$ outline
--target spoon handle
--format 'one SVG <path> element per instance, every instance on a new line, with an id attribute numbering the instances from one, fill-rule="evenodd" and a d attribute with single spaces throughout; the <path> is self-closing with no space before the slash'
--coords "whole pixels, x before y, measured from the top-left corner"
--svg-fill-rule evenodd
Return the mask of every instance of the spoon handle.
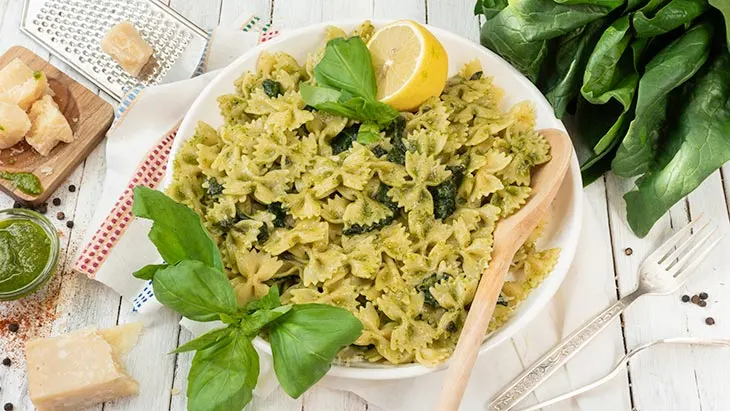
<path id="1" fill-rule="evenodd" d="M 488 268 L 483 274 L 465 322 L 464 326 L 453 355 L 449 363 L 441 393 L 435 410 L 442 411 L 457 411 L 465 390 L 480 347 L 485 338 L 487 329 L 490 322 L 507 272 L 511 261 L 511 255 L 502 254 L 491 261 Z"/>

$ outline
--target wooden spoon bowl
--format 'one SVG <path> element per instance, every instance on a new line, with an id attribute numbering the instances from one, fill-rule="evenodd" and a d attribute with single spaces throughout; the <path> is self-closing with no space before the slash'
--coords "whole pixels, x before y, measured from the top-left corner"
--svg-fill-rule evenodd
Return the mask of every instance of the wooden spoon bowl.
<path id="1" fill-rule="evenodd" d="M 534 171 L 531 181 L 532 191 L 531 196 L 525 205 L 512 215 L 499 221 L 494 232 L 494 247 L 491 261 L 481 278 L 454 353 L 451 358 L 437 406 L 436 411 L 457 411 L 461 401 L 480 347 L 485 337 L 498 298 L 514 255 L 547 213 L 551 204 L 555 197 L 568 170 L 573 151 L 571 140 L 565 132 L 555 129 L 538 130 L 546 139 L 551 147 L 551 160 Z"/>

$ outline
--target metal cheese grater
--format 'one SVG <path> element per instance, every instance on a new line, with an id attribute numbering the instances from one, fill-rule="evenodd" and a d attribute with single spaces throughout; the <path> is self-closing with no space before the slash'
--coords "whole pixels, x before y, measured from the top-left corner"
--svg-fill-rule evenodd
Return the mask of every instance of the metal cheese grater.
<path id="1" fill-rule="evenodd" d="M 48 48 L 51 53 L 71 66 L 96 85 L 120 102 L 127 89 L 143 87 L 186 79 L 192 77 L 204 53 L 209 36 L 206 32 L 165 5 L 153 0 L 25 0 L 21 30 Z M 154 50 L 151 60 L 138 78 L 130 76 L 107 54 L 101 50 L 100 42 L 108 30 L 114 25 L 123 20 L 130 21 Z"/>

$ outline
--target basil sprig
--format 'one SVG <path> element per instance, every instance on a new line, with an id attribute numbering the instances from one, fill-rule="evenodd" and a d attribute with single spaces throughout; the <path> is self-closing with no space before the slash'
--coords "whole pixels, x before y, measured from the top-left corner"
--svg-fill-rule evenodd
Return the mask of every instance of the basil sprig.
<path id="1" fill-rule="evenodd" d="M 300 93 L 306 104 L 318 110 L 345 117 L 362 122 L 373 122 L 384 127 L 400 114 L 395 109 L 386 104 L 377 101 L 377 83 L 370 53 L 363 41 L 360 37 L 355 36 L 347 39 L 343 38 L 332 39 L 327 43 L 323 57 L 313 70 L 317 86 L 306 83 L 300 83 Z"/>
<path id="2" fill-rule="evenodd" d="M 278 286 L 272 286 L 267 295 L 244 306 L 238 306 L 233 288 L 224 273 L 220 252 L 204 228 L 198 215 L 192 210 L 157 191 L 140 186 L 134 189 L 133 214 L 154 221 L 149 236 L 167 264 L 145 266 L 134 274 L 139 278 L 151 279 L 156 298 L 164 305 L 195 321 L 222 321 L 225 325 L 200 336 L 177 348 L 172 353 L 195 351 L 188 377 L 188 411 L 223 411 L 240 410 L 250 401 L 259 376 L 259 357 L 251 342 L 260 332 L 266 331 L 270 337 L 276 375 L 285 392 L 296 399 L 325 375 L 337 353 L 344 347 L 354 342 L 361 334 L 363 324 L 347 310 L 323 304 L 281 305 Z"/>

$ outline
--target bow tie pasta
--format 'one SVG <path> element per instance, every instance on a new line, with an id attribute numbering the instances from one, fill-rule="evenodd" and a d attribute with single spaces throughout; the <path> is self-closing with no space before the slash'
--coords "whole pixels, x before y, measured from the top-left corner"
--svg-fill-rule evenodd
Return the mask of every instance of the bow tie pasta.
<path id="1" fill-rule="evenodd" d="M 256 70 L 245 73 L 235 82 L 236 92 L 218 98 L 224 125 L 217 130 L 201 122 L 194 136 L 181 147 L 174 163 L 174 181 L 167 193 L 199 213 L 222 253 L 227 272 L 241 303 L 265 295 L 272 284 L 280 286 L 284 303 L 325 303 L 347 308 L 362 321 L 365 330 L 355 344 L 340 352 L 341 361 L 438 364 L 451 355 L 480 277 L 490 258 L 496 222 L 518 210 L 529 198 L 531 169 L 550 160 L 549 145 L 534 129 L 534 114 L 530 103 L 520 103 L 506 112 L 500 108 L 502 93 L 482 72 L 478 63 L 470 63 L 448 83 L 441 96 L 431 98 L 414 113 L 403 113 L 372 144 L 361 144 L 351 137 L 360 125 L 349 119 L 307 108 L 299 93 L 299 83 L 310 80 L 312 63 L 322 54 L 314 53 L 303 67 L 288 54 L 262 54 Z M 518 252 L 492 321 L 491 330 L 503 325 L 517 305 L 550 273 L 558 258 L 558 249 L 541 250 L 536 246 L 540 228 Z M 372 31 L 366 23 L 357 33 L 367 36 Z M 331 29 L 327 36 L 344 36 L 341 30 Z"/>

